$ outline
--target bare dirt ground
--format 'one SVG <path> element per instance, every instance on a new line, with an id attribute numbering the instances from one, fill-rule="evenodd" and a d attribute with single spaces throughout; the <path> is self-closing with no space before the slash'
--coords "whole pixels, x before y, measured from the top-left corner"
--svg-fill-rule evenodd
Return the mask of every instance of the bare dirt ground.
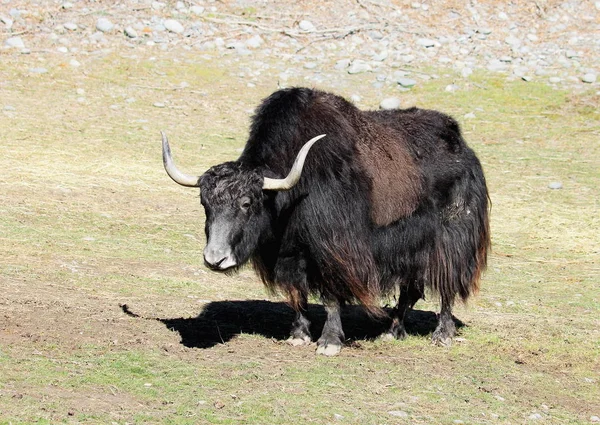
<path id="1" fill-rule="evenodd" d="M 490 72 L 479 58 L 471 65 L 473 76 L 464 77 L 449 43 L 441 53 L 397 50 L 396 62 L 413 53 L 415 61 L 401 64 L 418 83 L 411 91 L 400 90 L 391 75 L 401 68 L 386 61 L 380 68 L 370 61 L 374 30 L 387 34 L 394 9 L 410 19 L 410 40 L 441 35 L 457 37 L 454 24 L 446 20 L 453 9 L 475 28 L 473 13 L 492 30 L 489 49 L 507 21 L 481 19 L 501 12 L 496 2 L 444 2 L 445 9 L 395 2 L 384 6 L 368 1 L 347 4 L 306 2 L 272 3 L 207 2 L 200 17 L 174 13 L 175 2 L 155 10 L 152 3 L 72 2 L 3 2 L 0 15 L 15 20 L 9 35 L 23 37 L 25 48 L 0 50 L 0 170 L 0 423 L 197 423 L 526 424 L 530 423 L 585 424 L 597 421 L 600 377 L 599 218 L 600 126 L 597 85 L 583 85 L 579 76 L 595 67 L 597 45 L 589 39 L 598 22 L 577 15 L 597 16 L 594 2 L 532 2 L 502 6 L 520 28 L 538 25 L 538 40 L 558 42 L 563 57 L 576 30 L 584 43 L 569 67 L 552 62 L 563 83 L 548 85 L 549 74 L 529 82 L 514 77 L 513 68 Z M 409 318 L 409 339 L 385 344 L 374 339 L 387 324 L 370 321 L 358 307 L 348 309 L 343 318 L 349 344 L 336 359 L 316 358 L 313 346 L 294 348 L 284 343 L 293 316 L 280 298 L 267 296 L 250 268 L 233 277 L 210 273 L 201 264 L 203 216 L 196 194 L 172 184 L 162 169 L 158 130 L 167 130 L 181 168 L 201 171 L 212 164 L 235 158 L 243 146 L 251 111 L 261 99 L 282 84 L 282 72 L 288 84 L 314 85 L 349 97 L 358 93 L 360 107 L 375 108 L 386 96 L 399 96 L 404 104 L 441 109 L 456 116 L 483 163 L 492 195 L 494 250 L 480 296 L 455 312 L 463 325 L 452 349 L 433 348 L 428 341 L 435 322 L 436 302 L 421 302 Z M 154 28 L 153 16 L 177 18 L 191 31 L 193 21 L 201 20 L 200 30 L 187 36 Z M 235 47 L 201 46 L 223 37 L 225 44 L 250 37 L 259 31 L 265 43 L 248 54 Z M 373 70 L 354 75 L 333 66 L 342 58 L 367 60 Z M 137 40 L 125 37 L 121 30 L 140 22 L 151 30 Z M 119 28 L 95 37 L 97 19 L 107 15 Z M 316 335 L 323 324 L 324 310 L 315 302 L 310 311 Z M 300 20 L 311 20 L 317 32 L 298 33 Z M 80 27 L 74 32 L 56 27 L 72 21 Z M 491 56 L 515 53 L 503 44 Z M 22 20 L 11 15 L 11 9 L 29 11 Z M 440 68 L 439 56 L 447 56 L 454 62 Z M 294 37 L 264 28 L 293 30 Z M 558 23 L 539 19 L 559 14 Z M 550 30 L 562 22 L 566 27 L 556 34 Z M 316 71 L 306 64 L 323 59 Z"/>

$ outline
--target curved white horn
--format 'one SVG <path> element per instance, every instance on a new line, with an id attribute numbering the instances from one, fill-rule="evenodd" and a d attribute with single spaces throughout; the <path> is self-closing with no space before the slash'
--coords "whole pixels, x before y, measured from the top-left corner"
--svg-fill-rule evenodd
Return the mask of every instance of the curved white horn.
<path id="1" fill-rule="evenodd" d="M 183 186 L 190 187 L 199 187 L 199 176 L 191 176 L 183 173 L 177 169 L 172 158 L 169 144 L 165 133 L 161 130 L 162 140 L 162 147 L 163 161 L 164 167 L 168 175 L 177 183 Z"/>
<path id="2" fill-rule="evenodd" d="M 313 138 L 306 143 L 304 145 L 299 152 L 289 173 L 284 179 L 275 179 L 264 177 L 263 190 L 274 190 L 278 191 L 291 189 L 295 185 L 296 185 L 300 178 L 305 160 L 309 150 L 315 142 L 326 136 L 327 135 L 323 134 Z"/>

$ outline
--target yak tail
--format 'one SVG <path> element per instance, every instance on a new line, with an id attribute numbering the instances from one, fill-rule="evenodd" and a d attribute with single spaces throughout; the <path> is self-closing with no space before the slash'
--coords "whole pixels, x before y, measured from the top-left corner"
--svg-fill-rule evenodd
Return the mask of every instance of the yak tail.
<path id="1" fill-rule="evenodd" d="M 488 211 L 488 198 L 485 194 L 481 205 L 466 210 L 467 218 L 457 220 L 442 224 L 436 231 L 435 242 L 429 256 L 426 279 L 429 287 L 440 295 L 442 299 L 452 303 L 458 295 L 464 303 L 472 295 L 478 293 L 480 286 L 480 278 L 487 265 L 487 255 L 491 246 Z"/>

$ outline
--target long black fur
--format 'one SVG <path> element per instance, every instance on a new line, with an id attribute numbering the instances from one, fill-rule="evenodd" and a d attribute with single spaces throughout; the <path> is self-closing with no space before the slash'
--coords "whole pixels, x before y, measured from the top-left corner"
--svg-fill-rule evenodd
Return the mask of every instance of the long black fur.
<path id="1" fill-rule="evenodd" d="M 251 196 L 254 210 L 237 224 L 242 230 L 232 242 L 239 265 L 250 260 L 269 290 L 286 292 L 292 305 L 301 315 L 309 294 L 317 295 L 328 304 L 362 303 L 375 315 L 383 314 L 378 304 L 380 297 L 399 292 L 403 294 L 397 310 L 400 324 L 405 310 L 429 289 L 438 294 L 442 302 L 442 313 L 449 313 L 456 297 L 465 300 L 478 290 L 480 274 L 485 268 L 490 241 L 488 219 L 488 194 L 481 164 L 462 138 L 457 121 L 443 113 L 415 108 L 386 111 L 362 111 L 339 96 L 306 88 L 291 88 L 272 93 L 256 110 L 245 149 L 238 160 L 214 167 L 201 177 L 201 192 L 207 215 L 207 236 L 213 215 L 235 206 L 235 199 L 240 196 Z M 286 175 L 304 143 L 318 134 L 327 134 L 310 151 L 299 183 L 289 191 L 272 192 L 260 190 L 261 177 L 281 178 Z M 392 182 L 391 190 L 403 195 L 400 202 L 376 195 L 382 184 L 375 175 Z M 397 212 L 393 220 L 375 217 L 375 201 L 385 211 Z M 378 170 L 373 164 L 395 164 L 395 171 Z M 443 330 L 441 339 L 452 336 L 453 330 Z M 393 152 L 406 154 L 402 159 Z"/>

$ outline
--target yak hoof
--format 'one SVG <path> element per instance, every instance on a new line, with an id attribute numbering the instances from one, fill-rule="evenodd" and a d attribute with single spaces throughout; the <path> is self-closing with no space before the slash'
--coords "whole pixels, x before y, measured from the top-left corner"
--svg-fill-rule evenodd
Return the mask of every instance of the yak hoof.
<path id="1" fill-rule="evenodd" d="M 331 356 L 338 355 L 341 350 L 341 345 L 331 344 L 326 344 L 322 345 L 319 345 L 317 348 L 316 353 L 320 355 Z"/>
<path id="2" fill-rule="evenodd" d="M 302 336 L 304 337 L 295 337 L 293 338 L 291 337 L 286 341 L 293 346 L 301 346 L 308 345 L 311 343 L 311 339 L 307 336 Z"/>
<path id="3" fill-rule="evenodd" d="M 434 332 L 433 336 L 432 337 L 432 344 L 435 345 L 443 347 L 451 347 L 452 343 L 452 337 L 444 334 L 440 332 Z"/>

